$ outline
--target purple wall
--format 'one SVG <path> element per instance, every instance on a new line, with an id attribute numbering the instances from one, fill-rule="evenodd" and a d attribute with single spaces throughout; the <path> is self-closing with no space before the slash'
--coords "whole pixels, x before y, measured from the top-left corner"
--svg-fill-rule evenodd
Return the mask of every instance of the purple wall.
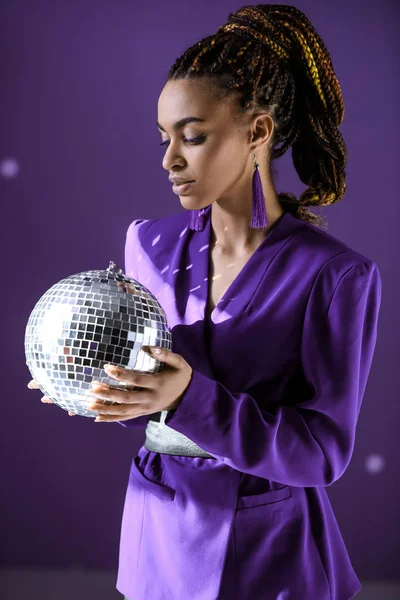
<path id="1" fill-rule="evenodd" d="M 69 2 L 5 0 L 0 5 L 0 204 L 3 226 L 3 283 L 0 306 L 4 327 L 1 438 L 2 443 L 1 528 L 1 564 L 11 566 L 80 566 L 86 569 L 117 566 L 120 521 L 131 459 L 144 441 L 144 430 L 133 431 L 116 424 L 96 424 L 90 419 L 70 416 L 59 407 L 40 403 L 41 392 L 28 390 L 29 372 L 25 364 L 23 341 L 26 323 L 34 304 L 49 287 L 66 276 L 89 269 L 105 269 L 111 260 L 122 266 L 126 228 L 134 218 L 154 218 L 184 210 L 172 191 L 162 164 L 161 138 L 156 128 L 157 103 L 167 71 L 178 55 L 197 40 L 212 33 L 243 3 L 221 0 L 217 3 L 170 2 L 138 6 L 135 2 L 94 0 Z M 384 282 L 378 342 L 360 417 L 353 459 L 342 479 L 327 489 L 358 576 L 369 579 L 396 578 L 399 531 L 398 438 L 399 406 L 397 385 L 399 345 L 397 276 L 391 279 L 398 242 L 397 152 L 398 112 L 398 35 L 394 3 L 322 2 L 311 0 L 294 4 L 308 16 L 328 46 L 343 91 L 346 110 L 341 131 L 348 146 L 347 193 L 340 204 L 322 211 L 330 223 L 329 232 L 377 262 Z M 292 166 L 290 149 L 278 162 L 278 191 L 292 191 L 298 195 L 304 187 Z M 145 192 L 147 178 L 154 184 L 152 192 Z"/>

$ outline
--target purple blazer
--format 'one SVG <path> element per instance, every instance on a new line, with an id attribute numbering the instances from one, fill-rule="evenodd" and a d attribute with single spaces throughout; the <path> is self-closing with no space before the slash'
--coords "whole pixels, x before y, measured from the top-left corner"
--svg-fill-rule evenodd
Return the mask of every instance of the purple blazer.
<path id="1" fill-rule="evenodd" d="M 142 446 L 131 464 L 122 520 L 116 589 L 132 600 L 350 600 L 362 587 L 354 571 L 325 488 L 341 478 L 350 462 L 354 446 L 357 422 L 374 352 L 382 286 L 378 265 L 326 232 L 285 212 L 234 280 L 210 316 L 205 319 L 211 216 L 208 206 L 204 231 L 189 230 L 189 211 L 157 219 L 136 219 L 128 228 L 125 249 L 125 273 L 142 283 L 157 297 L 166 314 L 173 338 L 172 351 L 183 355 L 193 369 L 192 379 L 178 408 L 168 413 L 165 423 L 205 449 L 213 458 L 156 454 Z M 119 422 L 126 427 L 145 427 L 149 416 Z"/>

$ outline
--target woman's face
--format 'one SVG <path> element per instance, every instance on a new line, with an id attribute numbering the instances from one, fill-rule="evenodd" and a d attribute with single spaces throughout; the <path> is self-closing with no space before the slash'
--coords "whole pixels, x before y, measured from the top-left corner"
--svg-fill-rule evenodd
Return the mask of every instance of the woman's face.
<path id="1" fill-rule="evenodd" d="M 159 129 L 162 139 L 165 143 L 165 152 L 162 162 L 163 167 L 173 176 L 196 181 L 180 197 L 182 205 L 189 210 L 205 208 L 218 199 L 222 204 L 225 199 L 229 201 L 242 191 L 242 185 L 251 178 L 254 167 L 253 153 L 249 145 L 251 138 L 251 132 L 243 117 L 239 120 L 232 101 L 220 101 L 205 82 L 182 80 L 168 82 L 162 90 L 158 104 L 158 123 L 165 131 Z M 177 130 L 172 126 L 178 121 L 188 117 L 202 118 L 204 122 L 190 122 Z"/>

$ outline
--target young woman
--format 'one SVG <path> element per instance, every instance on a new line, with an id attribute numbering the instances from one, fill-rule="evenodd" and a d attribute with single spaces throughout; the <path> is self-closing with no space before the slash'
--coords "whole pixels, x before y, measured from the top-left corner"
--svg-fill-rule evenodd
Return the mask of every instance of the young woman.
<path id="1" fill-rule="evenodd" d="M 144 388 L 130 393 L 104 389 L 102 395 L 125 403 L 119 406 L 94 403 L 103 420 L 131 427 L 146 426 L 146 441 L 132 462 L 122 521 L 117 589 L 131 600 L 351 600 L 360 589 L 325 488 L 343 476 L 353 452 L 357 422 L 374 352 L 382 285 L 377 264 L 322 229 L 323 221 L 306 207 L 334 205 L 345 195 L 346 146 L 338 129 L 345 115 L 341 90 L 324 43 L 304 14 L 290 5 L 263 5 L 241 7 L 216 33 L 191 46 L 174 64 L 159 98 L 157 123 L 165 149 L 163 165 L 173 183 L 192 182 L 175 188 L 185 212 L 157 219 L 137 219 L 128 227 L 125 250 L 125 273 L 147 286 L 163 307 L 172 331 L 173 353 L 165 348 L 157 358 L 166 366 L 159 374 L 137 374 L 121 369 L 114 376 Z M 271 163 L 290 148 L 299 179 L 308 186 L 300 197 L 276 192 Z"/>

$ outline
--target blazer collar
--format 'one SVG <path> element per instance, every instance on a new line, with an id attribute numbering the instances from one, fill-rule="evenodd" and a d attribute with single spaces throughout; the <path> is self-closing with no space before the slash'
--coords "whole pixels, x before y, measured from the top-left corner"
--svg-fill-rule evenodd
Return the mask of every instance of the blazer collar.
<path id="1" fill-rule="evenodd" d="M 266 237 L 249 258 L 240 272 L 233 281 L 212 312 L 209 319 L 214 324 L 235 316 L 246 310 L 254 295 L 261 280 L 265 276 L 269 265 L 280 249 L 305 223 L 295 217 L 289 212 L 285 212 L 273 226 Z M 205 319 L 205 312 L 208 290 L 209 261 L 211 237 L 211 206 L 206 209 L 204 230 L 200 231 L 194 231 L 188 228 L 188 242 L 185 250 L 188 254 L 187 261 L 192 267 L 186 272 L 191 284 L 185 288 L 196 295 L 197 315 L 198 319 Z"/>

